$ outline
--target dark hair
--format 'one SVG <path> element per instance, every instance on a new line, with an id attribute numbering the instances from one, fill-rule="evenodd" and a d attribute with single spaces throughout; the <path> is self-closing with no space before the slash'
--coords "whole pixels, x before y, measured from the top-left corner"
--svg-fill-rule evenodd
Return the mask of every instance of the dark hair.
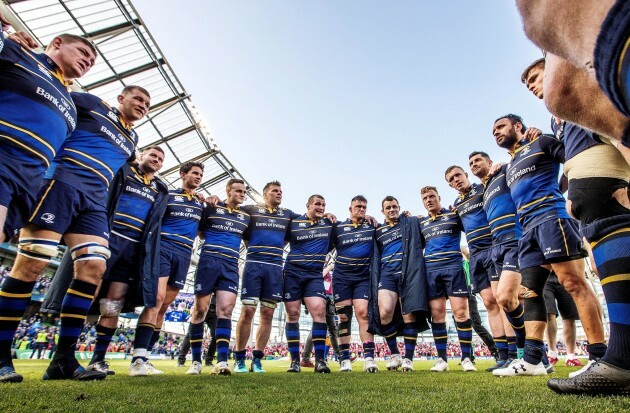
<path id="1" fill-rule="evenodd" d="M 542 67 L 543 70 L 545 67 L 545 59 L 544 57 L 536 60 L 529 65 L 523 72 L 521 76 L 521 79 L 522 83 L 526 84 L 527 82 L 527 78 L 531 70 L 537 67 Z"/>
<path id="2" fill-rule="evenodd" d="M 522 128 L 521 132 L 524 133 L 525 132 L 527 128 L 524 123 L 522 118 L 518 115 L 513 114 L 509 113 L 509 114 L 499 117 L 493 122 L 495 123 L 500 120 L 504 119 L 508 119 L 511 123 L 513 125 L 517 123 L 521 123 L 522 127 Z"/>
<path id="3" fill-rule="evenodd" d="M 281 183 L 279 181 L 275 180 L 273 181 L 271 181 L 266 184 L 265 185 L 263 189 L 263 194 L 266 193 L 271 186 L 276 186 L 281 187 Z"/>
<path id="4" fill-rule="evenodd" d="M 452 170 L 456 169 L 460 169 L 464 172 L 466 171 L 460 166 L 456 165 L 452 165 L 446 169 L 445 174 L 444 172 L 445 178 Z"/>
<path id="5" fill-rule="evenodd" d="M 367 203 L 368 202 L 366 198 L 362 195 L 357 195 L 351 199 L 351 204 L 356 201 L 361 202 Z"/>
<path id="6" fill-rule="evenodd" d="M 439 194 L 437 188 L 433 186 L 426 186 L 422 188 L 421 188 L 420 192 L 422 196 L 423 195 L 427 192 L 432 191 L 436 192 L 436 194 Z"/>
<path id="7" fill-rule="evenodd" d="M 245 185 L 245 184 L 244 180 L 235 178 L 231 178 L 233 179 L 228 180 L 226 184 L 226 190 L 230 190 L 232 185 L 235 184 L 241 184 Z"/>
<path id="8" fill-rule="evenodd" d="M 484 158 L 488 160 L 491 160 L 490 156 L 485 152 L 481 151 L 474 151 L 469 155 L 469 159 L 477 155 L 481 155 Z"/>
<path id="9" fill-rule="evenodd" d="M 322 196 L 318 194 L 313 194 L 308 198 L 307 205 L 309 205 L 317 198 L 321 199 L 325 201 L 325 198 Z"/>
<path id="10" fill-rule="evenodd" d="M 137 90 L 146 95 L 150 98 L 150 95 L 148 91 L 144 88 L 140 86 L 134 85 L 127 85 L 129 86 L 125 86 L 121 93 L 121 95 L 124 95 L 133 91 L 133 90 Z"/>
<path id="11" fill-rule="evenodd" d="M 382 209 L 385 202 L 391 202 L 395 201 L 399 206 L 399 203 L 397 199 L 395 197 L 391 196 L 387 196 L 382 200 L 381 205 L 381 207 Z"/>
<path id="12" fill-rule="evenodd" d="M 59 38 L 63 41 L 68 43 L 72 43 L 79 42 L 84 44 L 88 46 L 94 54 L 96 56 L 98 56 L 98 53 L 94 44 L 88 39 L 78 35 L 67 33 L 63 33 L 54 37 Z M 47 46 L 48 49 L 52 43 Z"/>
<path id="13" fill-rule="evenodd" d="M 185 174 L 189 172 L 193 167 L 199 167 L 202 171 L 204 170 L 204 166 L 201 162 L 197 162 L 188 161 L 180 165 L 180 173 L 184 173 Z"/>
<path id="14" fill-rule="evenodd" d="M 160 152 L 164 155 L 166 155 L 165 154 L 164 150 L 160 147 L 156 145 L 151 145 L 144 148 L 143 148 L 141 152 L 143 153 L 150 150 L 156 150 Z"/>

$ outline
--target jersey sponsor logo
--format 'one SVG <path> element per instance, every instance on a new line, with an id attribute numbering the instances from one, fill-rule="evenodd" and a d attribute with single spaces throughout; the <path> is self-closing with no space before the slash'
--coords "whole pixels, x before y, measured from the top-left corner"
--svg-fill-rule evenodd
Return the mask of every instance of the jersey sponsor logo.
<path id="1" fill-rule="evenodd" d="M 520 155 L 520 157 L 523 157 L 530 152 L 531 152 L 531 148 L 528 146 L 526 147 L 522 150 L 522 151 Z"/>
<path id="2" fill-rule="evenodd" d="M 52 80 L 52 76 L 49 70 L 48 70 L 43 66 L 40 64 L 38 64 L 38 70 L 45 75 L 46 75 L 49 80 Z"/>
<path id="3" fill-rule="evenodd" d="M 344 231 L 347 232 L 351 231 L 351 228 L 349 227 L 344 227 Z"/>
<path id="4" fill-rule="evenodd" d="M 552 249 L 551 247 L 547 247 L 543 253 L 546 256 L 550 254 L 553 254 L 561 252 L 561 249 Z"/>
<path id="5" fill-rule="evenodd" d="M 245 218 L 243 214 L 239 213 L 237 216 L 238 219 L 240 220 L 244 220 Z"/>
<path id="6" fill-rule="evenodd" d="M 312 234 L 313 234 L 317 233 L 317 230 L 310 230 L 309 233 Z"/>
<path id="7" fill-rule="evenodd" d="M 115 144 L 119 146 L 128 156 L 131 156 L 132 148 L 129 148 L 127 144 L 126 139 L 122 134 L 115 134 L 109 130 L 106 126 L 101 126 L 100 131 L 113 140 Z"/>
<path id="8" fill-rule="evenodd" d="M 233 223 L 229 221 L 228 221 L 224 224 L 230 227 L 233 226 Z"/>
<path id="9" fill-rule="evenodd" d="M 51 94 L 41 87 L 37 87 L 36 93 L 52 103 L 62 114 L 68 121 L 71 125 L 73 130 L 76 126 L 76 120 L 65 105 L 58 100 L 55 96 Z M 68 103 L 64 101 L 66 104 Z"/>
<path id="10" fill-rule="evenodd" d="M 389 227 L 383 227 L 382 231 L 385 232 L 387 232 L 389 229 Z"/>
<path id="11" fill-rule="evenodd" d="M 195 212 L 194 211 L 194 209 L 192 208 L 185 208 L 185 211 L 191 213 Z"/>
<path id="12" fill-rule="evenodd" d="M 450 218 L 446 215 L 444 215 L 441 219 L 441 220 L 446 221 Z"/>
<path id="13" fill-rule="evenodd" d="M 184 202 L 184 200 L 183 196 L 182 196 L 176 195 L 178 196 L 174 196 L 174 201 L 177 202 Z"/>
<path id="14" fill-rule="evenodd" d="M 476 192 L 476 188 L 473 187 L 469 192 L 469 196 L 471 196 L 471 197 L 475 195 L 476 195 L 477 191 Z"/>
<path id="15" fill-rule="evenodd" d="M 53 224 L 54 223 L 55 215 L 51 213 L 45 213 L 39 218 L 43 221 L 49 224 Z"/>
<path id="16" fill-rule="evenodd" d="M 299 226 L 300 227 L 306 227 L 306 223 L 305 222 L 299 223 L 298 227 Z"/>
<path id="17" fill-rule="evenodd" d="M 143 187 L 142 190 L 147 193 L 149 193 L 151 191 L 150 188 L 146 187 Z"/>
<path id="18" fill-rule="evenodd" d="M 263 208 L 259 208 L 258 211 L 260 213 L 264 213 L 267 211 Z"/>
<path id="19" fill-rule="evenodd" d="M 275 224 L 277 221 L 274 219 L 269 219 L 268 223 L 269 222 L 271 224 Z"/>
<path id="20" fill-rule="evenodd" d="M 524 175 L 528 173 L 533 172 L 536 170 L 536 165 L 532 165 L 532 166 L 525 168 L 519 170 L 513 169 L 509 172 L 510 178 L 507 180 L 507 184 L 509 188 L 513 182 L 518 179 Z"/>
<path id="21" fill-rule="evenodd" d="M 216 213 L 222 215 L 224 215 L 225 214 L 225 210 L 220 208 L 217 208 Z"/>

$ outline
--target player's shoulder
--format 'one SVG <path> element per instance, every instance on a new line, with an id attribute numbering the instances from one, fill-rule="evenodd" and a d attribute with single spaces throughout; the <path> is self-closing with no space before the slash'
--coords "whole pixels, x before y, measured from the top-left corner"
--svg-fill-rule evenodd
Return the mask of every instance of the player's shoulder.
<path id="1" fill-rule="evenodd" d="M 99 97 L 90 93 L 84 92 L 77 92 L 73 91 L 70 95 L 71 95 L 73 102 L 79 107 L 85 107 L 89 109 L 99 106 L 107 107 L 109 110 L 110 106 Z"/>

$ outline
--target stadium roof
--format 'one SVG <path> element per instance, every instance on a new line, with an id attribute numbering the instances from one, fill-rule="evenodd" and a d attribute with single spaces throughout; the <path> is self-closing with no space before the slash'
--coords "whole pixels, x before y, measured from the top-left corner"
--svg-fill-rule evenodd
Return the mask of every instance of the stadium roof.
<path id="1" fill-rule="evenodd" d="M 140 138 L 139 147 L 158 144 L 166 151 L 161 177 L 173 187 L 179 187 L 179 165 L 186 161 L 198 161 L 204 164 L 204 178 L 200 188 L 201 192 L 217 194 L 222 197 L 226 181 L 232 178 L 244 178 L 221 151 L 209 132 L 189 95 L 175 74 L 130 1 L 126 0 L 3 0 L 8 6 L 0 8 L 12 22 L 18 21 L 14 26 L 26 31 L 42 45 L 46 45 L 58 34 L 64 32 L 84 36 L 93 41 L 99 54 L 96 64 L 77 84 L 83 90 L 94 94 L 112 103 L 125 85 L 140 85 L 151 93 L 152 106 L 148 116 L 135 126 Z M 248 184 L 250 199 L 259 200 L 261 195 Z"/>

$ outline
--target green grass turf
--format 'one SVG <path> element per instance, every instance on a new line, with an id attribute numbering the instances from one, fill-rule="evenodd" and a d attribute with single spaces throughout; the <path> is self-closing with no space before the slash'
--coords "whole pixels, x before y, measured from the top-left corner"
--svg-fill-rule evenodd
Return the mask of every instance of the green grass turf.
<path id="1" fill-rule="evenodd" d="M 87 412 L 91 411 L 114 412 L 274 412 L 337 412 L 465 412 L 597 412 L 630 411 L 630 398 L 558 396 L 546 387 L 546 377 L 497 378 L 481 370 L 491 365 L 491 361 L 478 361 L 477 366 L 480 371 L 476 373 L 463 373 L 455 361 L 449 362 L 451 371 L 443 373 L 430 373 L 431 362 L 416 361 L 414 373 L 386 372 L 384 362 L 379 363 L 380 371 L 374 375 L 362 372 L 362 361 L 354 362 L 352 373 L 339 373 L 337 364 L 331 363 L 333 371 L 331 375 L 315 375 L 311 369 L 304 369 L 301 374 L 287 374 L 288 360 L 264 361 L 265 374 L 243 374 L 224 377 L 211 376 L 209 367 L 204 368 L 201 376 L 185 376 L 186 369 L 175 367 L 175 360 L 153 361 L 156 367 L 167 372 L 164 376 L 127 377 L 128 361 L 121 360 L 111 361 L 111 367 L 118 373 L 100 382 L 41 381 L 41 377 L 47 364 L 45 360 L 21 360 L 16 362 L 16 369 L 26 378 L 21 384 L 4 384 L 0 386 L 0 412 Z M 566 377 L 572 369 L 558 365 L 555 377 Z"/>

